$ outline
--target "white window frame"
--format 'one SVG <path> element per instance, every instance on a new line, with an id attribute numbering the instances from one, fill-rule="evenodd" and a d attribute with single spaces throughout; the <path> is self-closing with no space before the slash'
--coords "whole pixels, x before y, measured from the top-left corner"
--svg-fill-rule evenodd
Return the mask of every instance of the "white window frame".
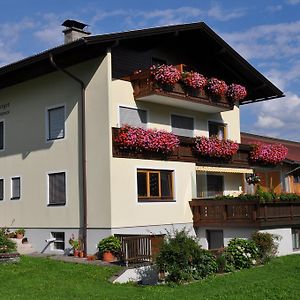
<path id="1" fill-rule="evenodd" d="M 12 176 L 10 182 L 10 191 L 11 195 L 10 200 L 20 200 L 22 197 L 22 177 L 20 176 Z M 14 198 L 13 195 L 13 179 L 15 179 L 18 178 L 20 179 L 20 197 L 18 197 Z"/>
<path id="2" fill-rule="evenodd" d="M 118 126 L 119 128 L 122 127 L 121 122 L 120 113 L 120 109 L 121 107 L 125 108 L 138 110 L 142 110 L 146 111 L 146 116 L 147 120 L 146 125 L 146 129 L 147 129 L 151 128 L 149 126 L 149 121 L 150 113 L 149 109 L 145 108 L 142 108 L 134 106 L 119 104 L 118 105 L 118 117 L 117 122 L 118 120 Z"/>
<path id="3" fill-rule="evenodd" d="M 45 122 L 46 120 L 45 129 L 45 137 L 46 143 L 51 143 L 65 140 L 67 135 L 67 122 L 66 115 L 67 115 L 66 108 L 66 103 L 61 103 L 63 104 L 58 104 L 51 106 L 47 106 L 45 110 Z M 64 137 L 60 138 L 52 139 L 50 139 L 49 132 L 50 129 L 49 124 L 49 110 L 50 110 L 54 109 L 62 107 L 64 108 Z"/>
<path id="4" fill-rule="evenodd" d="M 55 241 L 51 243 L 51 251 L 59 252 L 60 253 L 64 253 L 66 246 L 66 233 L 63 231 L 51 231 L 50 234 L 50 238 L 55 238 L 53 234 L 58 233 L 63 233 L 64 235 L 64 241 Z M 55 242 L 62 243 L 64 243 L 64 250 L 60 249 L 55 249 Z"/>
<path id="5" fill-rule="evenodd" d="M 67 207 L 68 201 L 68 188 L 67 190 L 68 184 L 68 172 L 65 170 L 55 170 L 46 173 L 47 187 L 46 194 L 47 192 L 46 200 L 47 198 L 47 207 L 55 208 L 56 207 L 58 208 Z M 56 174 L 58 173 L 65 173 L 65 195 L 66 199 L 65 204 L 50 204 L 49 193 L 50 184 L 49 183 L 49 175 Z"/>

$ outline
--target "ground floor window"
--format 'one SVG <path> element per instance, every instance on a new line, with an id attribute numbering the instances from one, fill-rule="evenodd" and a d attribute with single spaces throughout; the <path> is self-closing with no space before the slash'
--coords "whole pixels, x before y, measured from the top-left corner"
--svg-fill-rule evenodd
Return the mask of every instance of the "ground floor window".
<path id="1" fill-rule="evenodd" d="M 292 229 L 292 241 L 293 249 L 296 250 L 300 250 L 300 229 L 294 229 L 296 228 Z"/>
<path id="2" fill-rule="evenodd" d="M 208 244 L 208 249 L 219 249 L 224 247 L 224 241 L 223 230 L 207 230 L 206 232 Z"/>
<path id="3" fill-rule="evenodd" d="M 64 250 L 65 248 L 65 233 L 63 232 L 52 232 L 51 235 L 53 236 L 51 237 L 56 239 L 53 243 L 53 250 Z"/>
<path id="4" fill-rule="evenodd" d="M 173 190 L 173 171 L 165 170 L 143 170 L 139 169 L 137 172 L 137 178 L 138 200 L 139 202 L 146 201 L 157 201 L 172 200 L 174 199 Z"/>
<path id="5" fill-rule="evenodd" d="M 202 172 L 198 172 L 196 177 L 197 183 L 197 197 L 200 198 L 213 197 L 223 195 L 224 191 L 224 176 L 220 174 L 209 174 Z"/>

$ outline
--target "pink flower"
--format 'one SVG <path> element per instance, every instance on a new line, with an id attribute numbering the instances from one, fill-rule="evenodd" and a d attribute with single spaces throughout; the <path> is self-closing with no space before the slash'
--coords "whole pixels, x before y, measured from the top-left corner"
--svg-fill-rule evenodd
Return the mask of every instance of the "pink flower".
<path id="1" fill-rule="evenodd" d="M 182 80 L 184 84 L 188 86 L 196 89 L 198 88 L 202 89 L 206 86 L 207 82 L 207 79 L 201 74 L 196 72 L 190 71 L 192 72 L 183 72 L 182 75 Z"/>
<path id="2" fill-rule="evenodd" d="M 254 162 L 258 162 L 270 164 L 277 164 L 284 160 L 287 156 L 288 152 L 287 148 L 281 144 L 272 144 L 258 143 L 253 145 L 252 144 L 253 148 L 250 153 L 250 159 Z"/>
<path id="3" fill-rule="evenodd" d="M 218 78 L 210 78 L 207 83 L 207 85 L 206 87 L 209 92 L 214 95 L 221 96 L 225 96 L 228 89 L 227 83 L 226 85 L 225 81 L 217 79 Z"/>
<path id="4" fill-rule="evenodd" d="M 120 129 L 118 134 L 114 140 L 120 149 L 126 150 L 130 150 L 138 152 L 143 152 L 145 151 L 162 153 L 167 155 L 172 153 L 179 145 L 179 140 L 177 136 L 164 130 L 148 129 L 139 128 L 126 125 Z"/>
<path id="5" fill-rule="evenodd" d="M 244 99 L 247 95 L 247 92 L 245 87 L 241 85 L 233 83 L 234 84 L 229 85 L 227 92 L 227 96 L 233 100 L 235 101 L 239 101 Z"/>
<path id="6" fill-rule="evenodd" d="M 196 153 L 200 154 L 200 155 L 218 158 L 230 159 L 233 155 L 237 153 L 239 147 L 238 143 L 234 142 L 230 140 L 221 140 L 216 137 L 206 138 L 208 137 L 197 137 L 196 140 L 195 145 L 195 149 Z"/>
<path id="7" fill-rule="evenodd" d="M 181 78 L 181 74 L 179 70 L 175 67 L 171 65 L 165 65 L 155 66 L 155 65 L 150 68 L 151 72 L 152 77 L 153 75 L 154 80 L 163 84 L 173 85 L 178 82 Z"/>

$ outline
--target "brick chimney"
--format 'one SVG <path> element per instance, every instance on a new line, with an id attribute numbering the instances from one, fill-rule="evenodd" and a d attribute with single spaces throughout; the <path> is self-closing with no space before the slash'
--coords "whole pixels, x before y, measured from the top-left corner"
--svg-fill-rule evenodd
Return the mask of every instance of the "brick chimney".
<path id="1" fill-rule="evenodd" d="M 75 20 L 68 20 L 70 19 L 66 20 L 61 25 L 67 28 L 63 30 L 64 36 L 64 43 L 66 44 L 74 41 L 83 37 L 89 36 L 91 33 L 86 31 L 85 29 L 88 25 L 77 21 Z"/>

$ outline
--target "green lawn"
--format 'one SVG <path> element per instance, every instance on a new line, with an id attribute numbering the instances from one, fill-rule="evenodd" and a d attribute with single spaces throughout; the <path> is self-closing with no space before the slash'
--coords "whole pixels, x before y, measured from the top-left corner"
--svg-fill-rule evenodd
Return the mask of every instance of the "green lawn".
<path id="1" fill-rule="evenodd" d="M 300 299 L 300 255 L 293 255 L 276 259 L 264 267 L 260 267 L 222 276 L 218 276 L 199 282 L 175 287 L 163 286 L 144 287 L 131 284 L 122 285 L 108 283 L 108 278 L 118 271 L 118 267 L 102 267 L 67 263 L 41 258 L 22 257 L 21 263 L 13 265 L 0 265 L 0 299 L 102 299 L 149 299 L 153 300 L 160 299 L 231 299 L 256 299 L 277 299 Z"/>

